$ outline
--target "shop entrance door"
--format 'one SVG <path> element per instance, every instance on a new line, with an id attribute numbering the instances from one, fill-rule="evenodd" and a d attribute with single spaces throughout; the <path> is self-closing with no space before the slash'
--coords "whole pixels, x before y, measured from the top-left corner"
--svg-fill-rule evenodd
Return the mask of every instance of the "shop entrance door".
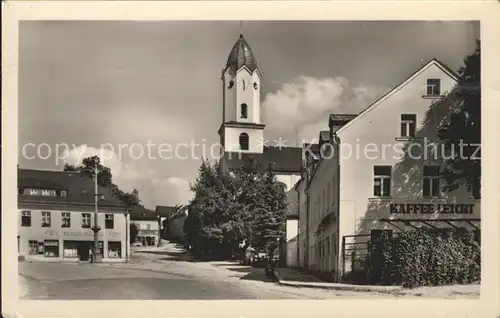
<path id="1" fill-rule="evenodd" d="M 87 242 L 81 241 L 83 242 L 78 242 L 78 246 L 77 249 L 80 262 L 81 261 L 89 261 L 90 259 L 90 254 L 89 252 L 92 246 L 91 243 L 93 242 Z"/>

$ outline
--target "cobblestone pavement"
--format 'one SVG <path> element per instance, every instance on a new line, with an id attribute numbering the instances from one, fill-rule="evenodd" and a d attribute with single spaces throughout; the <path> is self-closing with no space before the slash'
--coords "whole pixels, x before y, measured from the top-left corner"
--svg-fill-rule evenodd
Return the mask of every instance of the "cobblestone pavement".
<path id="1" fill-rule="evenodd" d="M 161 249 L 139 250 L 134 251 L 131 260 L 128 264 L 99 264 L 37 263 L 19 262 L 20 282 L 20 298 L 25 299 L 59 299 L 63 300 L 76 299 L 234 299 L 323 299 L 339 297 L 364 298 L 369 297 L 392 297 L 387 295 L 376 295 L 372 293 L 346 292 L 333 291 L 310 288 L 298 288 L 278 285 L 265 278 L 264 269 L 241 266 L 231 262 L 192 262 L 184 251 L 167 246 Z"/>

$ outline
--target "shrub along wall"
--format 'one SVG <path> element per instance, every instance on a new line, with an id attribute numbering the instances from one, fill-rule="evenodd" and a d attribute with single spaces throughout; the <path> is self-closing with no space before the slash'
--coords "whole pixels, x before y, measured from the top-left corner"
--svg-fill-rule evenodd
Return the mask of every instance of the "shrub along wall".
<path id="1" fill-rule="evenodd" d="M 384 234 L 381 239 L 372 245 L 367 270 L 367 276 L 370 284 L 399 285 L 407 287 L 428 286 L 455 284 L 465 284 L 480 281 L 480 245 L 477 235 L 474 231 L 465 229 L 448 229 L 444 230 L 426 229 L 420 229 L 415 231 L 403 232 L 394 237 L 390 237 Z"/>

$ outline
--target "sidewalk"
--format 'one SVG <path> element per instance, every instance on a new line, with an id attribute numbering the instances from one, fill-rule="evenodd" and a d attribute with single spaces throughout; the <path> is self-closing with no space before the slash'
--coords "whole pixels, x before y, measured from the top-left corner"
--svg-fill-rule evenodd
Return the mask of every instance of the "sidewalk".
<path id="1" fill-rule="evenodd" d="M 298 270 L 291 268 L 278 268 L 274 271 L 280 285 L 292 286 L 299 287 L 318 288 L 349 291 L 370 292 L 380 292 L 384 293 L 402 290 L 402 287 L 398 286 L 386 286 L 364 285 L 357 285 L 337 283 L 330 283 L 322 281 L 310 274 L 299 272 Z"/>
<path id="2" fill-rule="evenodd" d="M 277 268 L 275 271 L 279 284 L 288 286 L 316 288 L 360 292 L 374 292 L 387 294 L 391 294 L 395 296 L 415 296 L 439 298 L 472 297 L 480 297 L 480 284 L 462 285 L 436 286 L 428 286 L 411 289 L 406 289 L 400 286 L 359 285 L 336 283 L 329 283 L 322 281 L 310 274 L 304 273 L 292 268 Z"/>

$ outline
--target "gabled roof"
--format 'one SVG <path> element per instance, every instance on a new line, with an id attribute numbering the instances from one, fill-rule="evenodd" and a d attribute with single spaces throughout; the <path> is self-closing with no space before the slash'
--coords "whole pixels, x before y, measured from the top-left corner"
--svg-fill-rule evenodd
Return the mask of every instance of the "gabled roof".
<path id="1" fill-rule="evenodd" d="M 37 203 L 94 206 L 94 183 L 92 179 L 85 175 L 83 175 L 79 172 L 27 169 L 18 168 L 18 189 L 28 189 L 63 190 L 67 191 L 66 196 L 40 196 L 24 195 L 18 194 L 18 203 Z M 105 207 L 124 208 L 122 202 L 115 196 L 110 188 L 99 187 L 98 191 L 101 196 L 101 199 L 98 206 Z"/>
<path id="2" fill-rule="evenodd" d="M 156 214 L 160 214 L 160 217 L 168 217 L 166 218 L 173 216 L 177 211 L 178 213 L 178 208 L 175 206 L 156 206 L 155 212 Z"/>
<path id="3" fill-rule="evenodd" d="M 265 170 L 269 167 L 269 163 L 273 163 L 273 170 L 278 173 L 300 173 L 302 166 L 302 148 L 298 147 L 264 147 L 263 153 L 246 153 L 228 152 L 223 156 L 229 170 L 233 170 L 241 168 L 245 163 L 251 160 L 255 160 L 255 162 L 261 169 Z"/>
<path id="4" fill-rule="evenodd" d="M 448 67 L 444 64 L 438 60 L 434 58 L 416 71 L 398 85 L 375 101 L 367 107 L 362 111 L 355 117 L 343 126 L 335 131 L 339 133 L 346 129 L 359 119 L 361 117 L 376 107 L 381 103 L 391 96 L 400 89 L 405 86 L 429 67 L 434 65 L 441 69 L 444 73 L 451 77 L 453 80 L 458 81 L 459 76 Z"/>
<path id="5" fill-rule="evenodd" d="M 139 205 L 135 207 L 130 210 L 130 219 L 133 221 L 141 221 L 141 220 L 145 221 L 149 221 L 158 220 L 158 216 L 157 215 L 154 211 L 147 209 L 144 207 Z"/>

